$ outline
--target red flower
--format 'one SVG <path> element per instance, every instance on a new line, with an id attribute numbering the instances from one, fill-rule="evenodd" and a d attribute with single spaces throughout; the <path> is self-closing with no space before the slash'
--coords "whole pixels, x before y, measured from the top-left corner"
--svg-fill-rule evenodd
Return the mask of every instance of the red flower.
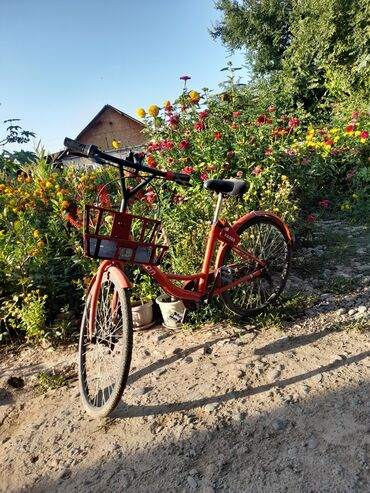
<path id="1" fill-rule="evenodd" d="M 200 112 L 199 113 L 199 117 L 200 119 L 204 119 L 208 117 L 209 115 L 208 110 L 204 110 Z"/>
<path id="2" fill-rule="evenodd" d="M 273 120 L 271 119 L 266 119 L 266 123 L 268 124 L 272 124 L 273 122 Z"/>
<path id="3" fill-rule="evenodd" d="M 259 166 L 257 166 L 252 172 L 252 174 L 256 175 L 256 176 L 260 174 L 260 172 L 261 174 L 263 170 L 264 169 Z"/>
<path id="4" fill-rule="evenodd" d="M 327 140 L 326 143 L 326 145 L 332 146 L 333 145 L 333 141 L 331 140 Z"/>
<path id="5" fill-rule="evenodd" d="M 222 137 L 221 133 L 214 133 L 214 137 L 216 140 L 220 140 Z"/>
<path id="6" fill-rule="evenodd" d="M 184 80 L 186 83 L 186 81 L 191 79 L 191 77 L 185 75 L 183 76 L 182 77 L 181 75 L 180 80 Z"/>
<path id="7" fill-rule="evenodd" d="M 208 180 L 209 176 L 207 173 L 204 173 L 200 175 L 200 179 L 204 181 L 207 180 Z"/>
<path id="8" fill-rule="evenodd" d="M 232 116 L 235 118 L 236 117 L 237 117 L 241 116 L 241 112 L 237 111 L 238 112 L 233 112 Z"/>
<path id="9" fill-rule="evenodd" d="M 308 215 L 307 217 L 307 221 L 311 223 L 315 222 L 317 218 L 316 217 L 315 215 Z"/>
<path id="10" fill-rule="evenodd" d="M 271 113 L 275 112 L 276 108 L 275 110 L 275 107 L 271 106 L 268 108 L 268 112 Z"/>
<path id="11" fill-rule="evenodd" d="M 179 115 L 175 115 L 171 116 L 171 117 L 169 121 L 171 125 L 172 123 L 172 125 L 177 123 L 179 121 L 180 117 Z"/>
<path id="12" fill-rule="evenodd" d="M 273 149 L 269 149 L 269 148 L 265 150 L 265 155 L 271 155 L 273 151 L 271 150 Z"/>
<path id="13" fill-rule="evenodd" d="M 173 198 L 173 203 L 178 203 L 183 201 L 184 199 L 183 195 L 179 194 L 176 194 Z"/>
<path id="14" fill-rule="evenodd" d="M 181 173 L 189 175 L 191 175 L 194 171 L 193 167 L 189 166 L 186 167 L 181 170 Z"/>
<path id="15" fill-rule="evenodd" d="M 204 130 L 205 127 L 203 122 L 201 121 L 200 121 L 194 124 L 194 130 L 199 132 L 200 131 Z"/>
<path id="16" fill-rule="evenodd" d="M 214 165 L 207 165 L 206 169 L 209 171 L 213 171 L 216 170 L 216 166 Z"/>
<path id="17" fill-rule="evenodd" d="M 355 127 L 352 123 L 350 126 L 349 124 L 346 128 L 346 132 L 349 133 L 354 131 Z"/>
<path id="18" fill-rule="evenodd" d="M 325 199 L 320 201 L 319 200 L 318 205 L 321 207 L 326 209 L 329 208 L 330 202 L 329 200 Z"/>
<path id="19" fill-rule="evenodd" d="M 264 123 L 266 119 L 266 115 L 264 114 L 263 114 L 259 116 L 257 120 L 257 124 L 259 125 Z"/>
<path id="20" fill-rule="evenodd" d="M 149 167 L 154 168 L 157 166 L 157 162 L 155 161 L 154 157 L 150 155 L 147 159 L 147 163 Z"/>
<path id="21" fill-rule="evenodd" d="M 184 150 L 189 148 L 190 147 L 190 143 L 186 140 L 182 140 L 182 142 L 181 140 L 178 146 L 180 150 L 181 149 Z"/>
<path id="22" fill-rule="evenodd" d="M 150 205 L 156 202 L 156 196 L 155 192 L 149 192 L 145 194 L 145 199 L 147 203 L 148 204 Z"/>
<path id="23" fill-rule="evenodd" d="M 299 119 L 296 117 L 291 118 L 288 122 L 288 126 L 291 128 L 297 128 L 299 124 Z"/>
<path id="24" fill-rule="evenodd" d="M 353 112 L 352 115 L 353 118 L 357 118 L 358 116 L 358 112 Z"/>
<path id="25" fill-rule="evenodd" d="M 109 194 L 105 186 L 101 184 L 97 187 L 98 195 L 100 198 L 99 206 L 102 207 L 110 207 L 111 205 L 110 195 Z"/>
<path id="26" fill-rule="evenodd" d="M 169 150 L 173 148 L 174 145 L 172 141 L 168 141 L 166 140 L 162 142 L 161 145 L 162 148 L 165 149 Z"/>

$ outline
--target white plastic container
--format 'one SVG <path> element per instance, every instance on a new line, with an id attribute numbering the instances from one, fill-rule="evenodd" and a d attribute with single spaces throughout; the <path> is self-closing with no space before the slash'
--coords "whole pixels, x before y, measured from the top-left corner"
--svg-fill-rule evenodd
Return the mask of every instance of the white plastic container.
<path id="1" fill-rule="evenodd" d="M 156 302 L 160 308 L 163 320 L 163 325 L 168 328 L 173 328 L 171 329 L 179 328 L 182 324 L 182 320 L 185 310 L 185 306 L 181 300 L 172 300 L 166 293 L 157 297 Z"/>

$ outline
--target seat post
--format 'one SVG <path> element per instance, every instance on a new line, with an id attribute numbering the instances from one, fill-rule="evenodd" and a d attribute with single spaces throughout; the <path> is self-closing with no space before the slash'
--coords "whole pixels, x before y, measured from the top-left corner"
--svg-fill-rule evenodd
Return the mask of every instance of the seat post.
<path id="1" fill-rule="evenodd" d="M 212 224 L 216 225 L 219 219 L 221 209 L 223 198 L 222 193 L 219 193 L 218 195 L 218 199 L 213 219 Z"/>

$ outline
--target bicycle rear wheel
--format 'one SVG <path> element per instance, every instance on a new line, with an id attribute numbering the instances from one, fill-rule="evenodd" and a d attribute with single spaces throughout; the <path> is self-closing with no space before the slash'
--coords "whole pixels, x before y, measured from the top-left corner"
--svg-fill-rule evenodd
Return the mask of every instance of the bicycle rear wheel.
<path id="1" fill-rule="evenodd" d="M 243 224 L 238 231 L 241 240 L 238 246 L 255 257 L 266 262 L 261 275 L 249 281 L 240 284 L 220 295 L 226 305 L 233 313 L 242 318 L 255 315 L 264 311 L 267 307 L 275 302 L 285 286 L 289 272 L 291 257 L 291 243 L 286 233 L 279 223 L 272 218 L 264 217 L 255 217 Z M 260 265 L 252 259 L 244 260 L 229 246 L 226 250 L 221 265 L 221 284 L 224 286 L 260 269 Z"/>
<path id="2" fill-rule="evenodd" d="M 89 331 L 89 321 L 92 295 L 89 293 L 86 303 L 81 326 L 79 345 L 79 383 L 82 402 L 87 412 L 94 417 L 103 417 L 109 415 L 116 406 L 120 400 L 126 384 L 130 366 L 132 352 L 133 338 L 132 316 L 128 291 L 122 287 L 117 267 L 110 267 L 103 275 L 101 282 L 96 314 L 93 324 L 93 333 L 91 338 Z"/>

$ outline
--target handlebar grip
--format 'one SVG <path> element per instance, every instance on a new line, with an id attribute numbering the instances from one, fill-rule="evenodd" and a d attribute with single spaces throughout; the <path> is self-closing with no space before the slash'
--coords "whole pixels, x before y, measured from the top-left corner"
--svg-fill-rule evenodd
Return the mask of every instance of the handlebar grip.
<path id="1" fill-rule="evenodd" d="M 92 157 L 95 153 L 97 149 L 98 148 L 94 145 L 87 145 L 66 137 L 64 140 L 64 146 L 70 151 L 85 155 L 85 156 Z"/>

